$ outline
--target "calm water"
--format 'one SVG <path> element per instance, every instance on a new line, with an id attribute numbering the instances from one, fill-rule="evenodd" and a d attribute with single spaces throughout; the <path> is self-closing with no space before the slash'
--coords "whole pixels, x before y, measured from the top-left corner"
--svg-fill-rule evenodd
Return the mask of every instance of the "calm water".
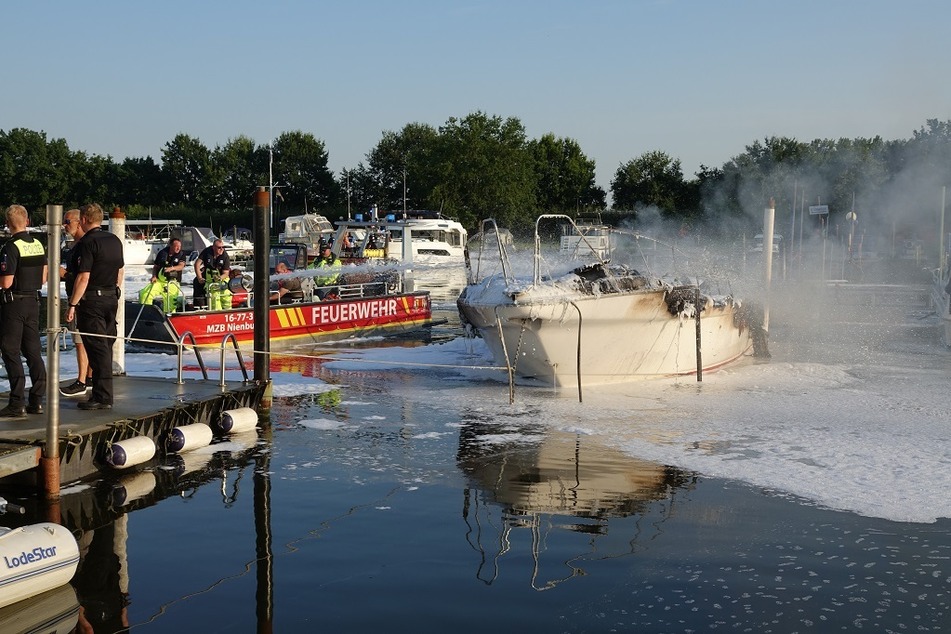
<path id="1" fill-rule="evenodd" d="M 590 392 L 582 405 L 575 396 L 521 388 L 513 405 L 502 382 L 444 368 L 460 360 L 476 366 L 479 350 L 461 344 L 429 365 L 425 348 L 389 348 L 337 365 L 310 358 L 278 360 L 273 367 L 277 398 L 264 431 L 91 486 L 68 489 L 63 501 L 64 522 L 83 534 L 84 559 L 74 584 L 95 633 L 121 631 L 124 623 L 140 632 L 383 631 L 706 632 L 951 631 L 951 521 L 909 522 L 832 509 L 780 486 L 759 485 L 757 457 L 747 447 L 728 455 L 713 444 L 696 446 L 718 465 L 702 472 L 656 462 L 631 449 L 628 434 L 677 428 L 692 418 L 712 422 L 731 415 L 723 400 L 735 403 L 764 381 L 752 364 L 697 386 L 684 381 L 627 390 L 647 406 L 619 415 L 617 395 Z M 889 378 L 868 373 L 863 382 L 883 385 L 927 355 L 926 381 L 947 382 L 947 354 L 920 340 L 925 327 L 908 334 L 908 345 L 897 350 L 862 339 L 863 360 L 846 366 L 852 370 L 889 359 Z M 791 338 L 777 327 L 771 368 L 786 382 L 799 382 L 807 372 L 785 358 Z M 736 419 L 748 429 L 759 425 L 769 447 L 768 418 L 744 413 Z M 803 460 L 817 462 L 823 444 L 802 436 Z M 131 354 L 130 366 L 166 368 L 168 360 Z M 722 477 L 726 473 L 745 462 L 750 478 Z M 809 376 L 829 377 L 812 366 L 832 367 L 833 361 L 810 361 Z M 418 365 L 380 361 L 415 353 Z M 797 416 L 793 408 L 783 420 L 802 425 L 812 413 Z M 849 492 L 845 470 L 830 474 Z"/>

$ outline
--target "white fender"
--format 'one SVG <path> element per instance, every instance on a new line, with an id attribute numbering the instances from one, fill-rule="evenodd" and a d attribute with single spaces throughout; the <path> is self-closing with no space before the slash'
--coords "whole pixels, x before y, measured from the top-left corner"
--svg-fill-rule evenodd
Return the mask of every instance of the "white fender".
<path id="1" fill-rule="evenodd" d="M 202 423 L 195 423 L 174 428 L 168 434 L 165 439 L 165 449 L 166 453 L 182 453 L 197 448 L 209 445 L 213 438 L 213 432 L 209 425 Z"/>
<path id="2" fill-rule="evenodd" d="M 235 409 L 223 411 L 218 424 L 219 431 L 224 434 L 236 434 L 256 428 L 258 420 L 257 412 L 253 408 L 244 407 Z"/>
<path id="3" fill-rule="evenodd" d="M 107 447 L 105 454 L 105 460 L 111 466 L 118 469 L 122 469 L 142 463 L 150 459 L 155 455 L 156 447 L 153 440 L 145 436 L 135 436 L 113 443 Z"/>
<path id="4" fill-rule="evenodd" d="M 0 608 L 58 587 L 69 582 L 76 571 L 79 561 L 78 543 L 68 529 L 58 524 L 46 522 L 13 529 L 0 527 Z"/>

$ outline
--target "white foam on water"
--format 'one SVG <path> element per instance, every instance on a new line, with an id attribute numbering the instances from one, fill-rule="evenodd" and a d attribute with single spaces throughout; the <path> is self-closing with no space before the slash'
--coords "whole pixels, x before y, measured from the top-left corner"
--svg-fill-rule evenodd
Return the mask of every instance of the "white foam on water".
<path id="1" fill-rule="evenodd" d="M 492 383 L 473 383 L 471 388 L 461 388 L 462 381 L 444 383 L 448 388 L 406 396 L 437 405 L 439 401 L 489 416 L 530 416 L 540 426 L 595 435 L 599 441 L 636 457 L 713 476 L 744 481 L 767 490 L 800 497 L 820 506 L 898 521 L 933 522 L 940 517 L 951 517 L 951 434 L 947 372 L 939 368 L 882 365 L 877 367 L 861 357 L 854 363 L 832 364 L 800 362 L 743 363 L 705 376 L 700 384 L 692 377 L 643 381 L 584 390 L 584 403 L 577 402 L 577 391 L 516 387 L 516 402 L 510 406 L 504 375 Z M 450 367 L 462 363 L 493 365 L 481 341 L 457 339 L 437 346 L 362 351 L 359 360 L 371 366 L 378 360 Z M 468 372 L 455 368 L 450 371 L 466 379 Z M 503 435 L 497 442 L 513 442 L 512 435 Z M 357 366 L 354 359 L 333 364 Z M 485 435 L 479 441 L 491 444 L 493 436 Z"/>
<path id="2" fill-rule="evenodd" d="M 348 351 L 348 358 L 327 363 L 333 369 L 421 371 L 420 381 L 394 384 L 402 398 L 497 418 L 529 419 L 539 427 L 593 434 L 600 442 L 636 457 L 717 477 L 740 480 L 769 491 L 797 496 L 819 506 L 898 521 L 931 522 L 951 514 L 951 428 L 948 395 L 948 365 L 940 355 L 932 366 L 876 364 L 861 356 L 848 363 L 771 362 L 758 364 L 744 363 L 704 376 L 701 384 L 692 378 L 665 379 L 584 390 L 584 402 L 579 404 L 576 391 L 516 387 L 515 404 L 509 404 L 505 374 L 486 369 L 495 365 L 481 340 L 458 338 L 448 342 L 413 348 L 391 347 Z M 311 377 L 276 372 L 272 377 L 276 396 L 315 394 L 338 388 Z M 126 355 L 128 373 L 175 377 L 168 355 Z M 334 419 L 301 420 L 304 427 L 327 430 L 343 425 Z M 73 354 L 63 354 L 63 377 L 75 371 Z M 428 383 L 437 372 L 437 385 Z"/>
<path id="3" fill-rule="evenodd" d="M 349 426 L 349 424 L 342 421 L 331 419 L 306 419 L 298 422 L 298 424 L 306 428 L 325 431 L 339 429 Z"/>

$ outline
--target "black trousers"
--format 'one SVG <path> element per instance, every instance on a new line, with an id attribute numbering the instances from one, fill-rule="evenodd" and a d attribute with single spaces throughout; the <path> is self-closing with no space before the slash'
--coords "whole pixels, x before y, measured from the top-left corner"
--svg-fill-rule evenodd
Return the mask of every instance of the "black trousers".
<path id="1" fill-rule="evenodd" d="M 41 348 L 39 329 L 39 300 L 34 297 L 14 297 L 12 301 L 0 307 L 0 351 L 10 385 L 9 405 L 16 407 L 24 407 L 25 375 L 21 359 L 21 354 L 26 360 L 31 382 L 29 397 L 29 404 L 41 404 L 46 390 L 47 376 Z"/>
<path id="2" fill-rule="evenodd" d="M 93 376 L 93 386 L 89 400 L 112 405 L 114 400 L 113 381 L 113 350 L 117 333 L 117 322 L 118 300 L 114 295 L 109 296 L 88 296 L 83 298 L 77 309 L 77 325 L 82 335 Z"/>
<path id="3" fill-rule="evenodd" d="M 193 282 L 193 306 L 197 308 L 207 306 L 207 293 L 204 281 L 200 283 L 197 278 Z"/>

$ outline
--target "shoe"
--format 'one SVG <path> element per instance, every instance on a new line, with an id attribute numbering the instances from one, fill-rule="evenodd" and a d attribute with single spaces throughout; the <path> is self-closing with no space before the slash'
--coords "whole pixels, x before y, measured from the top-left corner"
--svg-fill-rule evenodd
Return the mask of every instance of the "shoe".
<path id="1" fill-rule="evenodd" d="M 27 405 L 25 411 L 29 414 L 38 415 L 43 413 L 44 409 L 42 404 L 38 403 L 39 404 L 31 404 Z"/>
<path id="2" fill-rule="evenodd" d="M 77 380 L 65 387 L 60 387 L 60 393 L 64 396 L 74 396 L 84 394 L 92 388 L 90 386 Z"/>
<path id="3" fill-rule="evenodd" d="M 17 407 L 9 405 L 4 408 L 0 410 L 0 418 L 25 418 L 25 411 L 23 407 Z"/>
<path id="4" fill-rule="evenodd" d="M 112 409 L 112 404 L 97 402 L 99 401 L 86 400 L 88 401 L 82 401 L 78 403 L 78 408 L 84 410 L 108 410 Z"/>

